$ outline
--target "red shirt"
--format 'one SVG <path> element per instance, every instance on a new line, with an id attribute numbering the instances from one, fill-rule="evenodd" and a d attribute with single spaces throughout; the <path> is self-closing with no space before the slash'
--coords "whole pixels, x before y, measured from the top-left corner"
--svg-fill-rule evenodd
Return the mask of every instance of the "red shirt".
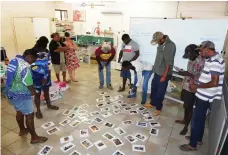
<path id="1" fill-rule="evenodd" d="M 114 48 L 112 47 L 111 46 L 111 50 L 106 53 L 102 51 L 101 46 L 97 48 L 95 52 L 95 55 L 99 57 L 100 57 L 101 61 L 107 62 L 108 60 L 111 56 L 115 56 L 116 52 Z"/>

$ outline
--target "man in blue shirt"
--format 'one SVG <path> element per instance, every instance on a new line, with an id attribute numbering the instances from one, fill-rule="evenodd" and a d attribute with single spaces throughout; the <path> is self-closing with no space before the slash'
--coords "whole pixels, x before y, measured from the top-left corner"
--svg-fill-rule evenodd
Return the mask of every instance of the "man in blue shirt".
<path id="1" fill-rule="evenodd" d="M 33 49 L 29 49 L 31 50 L 26 50 L 23 55 L 24 56 L 17 55 L 14 59 L 9 62 L 7 69 L 7 78 L 5 91 L 4 91 L 6 96 L 8 100 L 14 107 L 17 113 L 16 114 L 16 119 L 20 129 L 19 136 L 21 136 L 29 132 L 31 135 L 31 144 L 40 143 L 46 142 L 48 138 L 44 137 L 41 137 L 36 134 L 34 124 L 34 110 L 32 98 L 36 93 L 36 92 L 33 86 L 33 81 L 30 69 L 30 63 L 31 65 L 34 61 L 35 62 L 37 55 L 37 51 Z M 24 115 L 26 119 L 26 124 L 27 128 L 25 127 L 24 122 Z"/>

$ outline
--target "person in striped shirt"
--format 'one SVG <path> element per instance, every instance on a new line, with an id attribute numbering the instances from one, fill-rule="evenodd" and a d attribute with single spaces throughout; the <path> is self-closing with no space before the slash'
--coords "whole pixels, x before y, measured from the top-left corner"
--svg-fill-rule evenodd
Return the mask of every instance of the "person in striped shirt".
<path id="1" fill-rule="evenodd" d="M 204 133 L 204 129 L 205 125 L 206 117 L 207 110 L 209 109 L 211 103 L 215 100 L 221 100 L 223 83 L 224 77 L 225 65 L 223 57 L 218 53 L 215 50 L 215 46 L 213 42 L 209 41 L 205 41 L 201 43 L 200 51 L 202 56 L 206 59 L 205 64 L 198 81 L 197 80 L 197 84 L 190 84 L 190 89 L 194 92 L 196 92 L 196 97 L 195 108 L 193 113 L 191 129 L 191 134 L 190 136 L 186 136 L 186 139 L 190 140 L 189 144 L 180 145 L 179 148 L 184 151 L 192 151 L 197 150 L 197 144 L 202 146 L 202 141 Z"/>

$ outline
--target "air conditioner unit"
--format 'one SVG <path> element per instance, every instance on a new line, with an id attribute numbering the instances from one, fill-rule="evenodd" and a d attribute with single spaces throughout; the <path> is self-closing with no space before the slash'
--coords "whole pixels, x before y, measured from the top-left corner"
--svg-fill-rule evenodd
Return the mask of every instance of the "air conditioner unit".
<path id="1" fill-rule="evenodd" d="M 225 14 L 224 12 L 225 16 L 228 16 L 228 1 L 226 4 Z"/>

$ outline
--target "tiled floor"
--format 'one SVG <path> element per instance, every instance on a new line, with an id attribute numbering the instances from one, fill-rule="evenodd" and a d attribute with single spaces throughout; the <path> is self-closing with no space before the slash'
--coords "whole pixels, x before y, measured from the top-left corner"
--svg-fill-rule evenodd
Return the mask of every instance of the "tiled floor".
<path id="1" fill-rule="evenodd" d="M 194 152 L 183 152 L 178 149 L 178 145 L 187 143 L 184 137 L 179 135 L 179 133 L 183 126 L 175 123 L 174 121 L 181 118 L 183 114 L 183 110 L 182 106 L 169 100 L 164 100 L 164 109 L 160 116 L 155 118 L 161 125 L 158 136 L 153 136 L 149 135 L 150 128 L 140 128 L 135 125 L 137 121 L 142 120 L 142 115 L 130 115 L 126 113 L 110 116 L 106 120 L 116 124 L 116 127 L 120 126 L 130 134 L 134 134 L 138 132 L 148 136 L 148 139 L 144 142 L 136 142 L 136 144 L 142 144 L 146 146 L 146 152 L 144 153 L 132 152 L 132 145 L 124 138 L 126 134 L 122 136 L 118 136 L 114 130 L 103 126 L 102 124 L 98 124 L 100 131 L 96 133 L 92 133 L 89 129 L 90 136 L 87 138 L 92 142 L 99 140 L 101 140 L 109 147 L 99 152 L 95 146 L 87 150 L 82 146 L 80 145 L 80 141 L 84 139 L 79 137 L 79 130 L 82 129 L 88 128 L 87 124 L 82 123 L 79 127 L 74 129 L 68 126 L 64 127 L 60 126 L 59 122 L 63 120 L 66 116 L 62 115 L 62 112 L 66 109 L 70 109 L 74 106 L 78 106 L 84 103 L 91 105 L 86 109 L 90 112 L 97 110 L 99 110 L 96 106 L 96 98 L 100 97 L 99 93 L 102 91 L 98 89 L 98 78 L 96 65 L 82 65 L 80 69 L 77 72 L 79 83 L 70 84 L 70 88 L 64 93 L 64 98 L 57 101 L 53 104 L 60 106 L 60 110 L 54 111 L 47 109 L 45 105 L 42 105 L 42 110 L 44 118 L 39 120 L 35 119 L 36 130 L 39 135 L 46 136 L 50 139 L 46 143 L 30 145 L 30 134 L 20 137 L 18 135 L 19 129 L 16 122 L 14 108 L 8 104 L 6 100 L 2 97 L 1 114 L 1 151 L 2 155 L 36 155 L 44 145 L 50 145 L 54 147 L 50 153 L 50 155 L 59 155 L 70 154 L 74 149 L 64 154 L 60 149 L 60 137 L 65 136 L 72 135 L 74 139 L 73 143 L 76 145 L 75 150 L 77 150 L 83 155 L 87 153 L 91 155 L 112 155 L 113 152 L 118 149 L 125 153 L 125 155 L 141 155 L 139 154 L 149 155 L 206 155 L 207 150 L 208 130 L 206 129 L 204 140 L 204 145 L 198 148 L 198 151 Z M 49 136 L 41 126 L 44 123 L 49 121 L 53 121 L 60 129 L 60 131 L 53 135 Z M 104 139 L 102 136 L 107 131 L 123 140 L 124 145 L 120 147 L 116 148 L 114 144 Z M 119 77 L 119 71 L 112 71 L 112 82 L 115 90 L 111 91 L 104 89 L 107 92 L 112 96 L 118 95 L 117 90 L 121 81 Z M 134 124 L 128 127 L 122 125 L 121 120 L 132 119 Z M 135 102 L 140 104 L 140 95 L 135 101 L 124 98 L 125 103 L 131 103 Z M 126 96 L 127 91 L 121 94 Z M 148 110 L 152 112 L 154 110 L 150 109 Z"/>

